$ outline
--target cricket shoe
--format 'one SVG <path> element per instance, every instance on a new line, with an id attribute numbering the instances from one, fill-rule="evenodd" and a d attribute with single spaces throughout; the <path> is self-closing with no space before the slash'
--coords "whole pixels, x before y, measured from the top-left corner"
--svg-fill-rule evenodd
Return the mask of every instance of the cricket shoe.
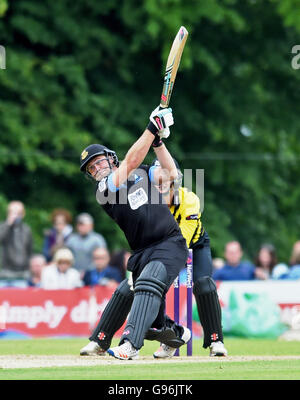
<path id="1" fill-rule="evenodd" d="M 154 358 L 169 358 L 173 357 L 177 349 L 178 348 L 174 348 L 162 343 L 160 347 L 153 355 Z M 183 328 L 183 333 L 181 337 L 185 344 L 190 340 L 191 336 L 191 332 L 188 328 L 184 327 Z"/>
<path id="2" fill-rule="evenodd" d="M 139 358 L 139 352 L 138 350 L 134 348 L 130 342 L 126 340 L 122 345 L 112 348 L 108 349 L 107 352 L 110 355 L 118 359 L 123 360 L 134 360 Z"/>
<path id="3" fill-rule="evenodd" d="M 223 356 L 227 356 L 228 353 L 223 343 L 224 342 L 218 341 L 216 342 L 212 342 L 210 346 L 210 356 L 212 357 L 219 356 L 219 357 Z"/>
<path id="4" fill-rule="evenodd" d="M 106 351 L 101 348 L 98 344 L 97 342 L 91 341 L 89 343 L 80 350 L 80 355 L 83 356 L 104 356 L 106 355 Z"/>

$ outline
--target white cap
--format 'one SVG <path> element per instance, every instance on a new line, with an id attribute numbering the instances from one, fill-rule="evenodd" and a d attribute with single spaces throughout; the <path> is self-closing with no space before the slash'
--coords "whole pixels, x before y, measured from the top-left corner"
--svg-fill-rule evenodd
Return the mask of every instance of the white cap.
<path id="1" fill-rule="evenodd" d="M 68 261 L 69 261 L 72 265 L 74 261 L 74 257 L 72 251 L 67 248 L 62 248 L 58 250 L 57 250 L 53 258 L 54 262 L 57 262 L 61 260 Z"/>

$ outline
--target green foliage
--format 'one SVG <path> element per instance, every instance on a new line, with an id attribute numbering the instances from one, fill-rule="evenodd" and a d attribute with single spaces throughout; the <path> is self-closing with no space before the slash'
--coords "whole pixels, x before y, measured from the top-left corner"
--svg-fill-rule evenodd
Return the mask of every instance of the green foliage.
<path id="1" fill-rule="evenodd" d="M 291 68 L 291 47 L 299 42 L 299 15 L 295 0 L 215 0 L 206 2 L 175 0 L 146 0 L 142 4 L 136 0 L 95 2 L 91 0 L 59 1 L 22 0 L 15 2 L 0 0 L 0 44 L 6 47 L 6 70 L 0 70 L 0 216 L 4 219 L 7 202 L 15 197 L 25 202 L 28 221 L 34 230 L 36 250 L 41 248 L 43 229 L 50 225 L 49 216 L 54 207 L 66 206 L 74 215 L 83 211 L 91 212 L 96 220 L 96 229 L 106 236 L 111 248 L 127 246 L 123 235 L 96 204 L 93 187 L 78 171 L 79 154 L 87 144 L 100 142 L 116 150 L 121 160 L 146 125 L 149 114 L 159 101 L 163 72 L 171 42 L 180 25 L 185 25 L 190 33 L 178 75 L 172 99 L 175 123 L 168 146 L 183 168 L 205 168 L 205 204 L 203 220 L 211 237 L 214 256 L 222 255 L 224 245 L 231 237 L 240 240 L 248 257 L 253 257 L 262 241 L 270 241 L 277 245 L 280 259 L 288 260 L 292 244 L 299 236 L 300 220 L 298 206 L 300 199 L 299 181 L 300 121 L 298 115 L 300 72 Z"/>

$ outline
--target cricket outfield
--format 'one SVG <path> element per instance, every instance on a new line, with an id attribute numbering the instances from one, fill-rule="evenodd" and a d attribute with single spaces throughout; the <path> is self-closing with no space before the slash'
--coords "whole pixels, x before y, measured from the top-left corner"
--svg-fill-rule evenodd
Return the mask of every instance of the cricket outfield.
<path id="1" fill-rule="evenodd" d="M 300 349 L 299 342 L 294 341 L 227 338 L 225 342 L 229 353 L 229 357 L 213 358 L 208 356 L 208 350 L 202 348 L 202 340 L 195 340 L 193 344 L 193 356 L 188 358 L 182 350 L 181 356 L 165 360 L 156 360 L 151 356 L 158 346 L 153 342 L 147 342 L 141 351 L 139 360 L 125 361 L 118 360 L 109 356 L 95 357 L 79 357 L 79 349 L 87 343 L 85 338 L 44 339 L 10 340 L 0 340 L 0 380 L 300 380 Z"/>

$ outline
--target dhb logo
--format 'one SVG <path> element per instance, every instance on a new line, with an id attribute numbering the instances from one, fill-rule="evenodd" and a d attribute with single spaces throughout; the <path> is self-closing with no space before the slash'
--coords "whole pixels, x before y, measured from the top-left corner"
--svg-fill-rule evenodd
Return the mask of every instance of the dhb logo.
<path id="1" fill-rule="evenodd" d="M 0 69 L 6 69 L 6 54 L 5 47 L 0 45 Z"/>
<path id="2" fill-rule="evenodd" d="M 300 69 L 300 45 L 294 45 L 292 49 L 292 54 L 296 54 L 292 59 L 292 60 L 291 64 L 293 69 Z"/>

